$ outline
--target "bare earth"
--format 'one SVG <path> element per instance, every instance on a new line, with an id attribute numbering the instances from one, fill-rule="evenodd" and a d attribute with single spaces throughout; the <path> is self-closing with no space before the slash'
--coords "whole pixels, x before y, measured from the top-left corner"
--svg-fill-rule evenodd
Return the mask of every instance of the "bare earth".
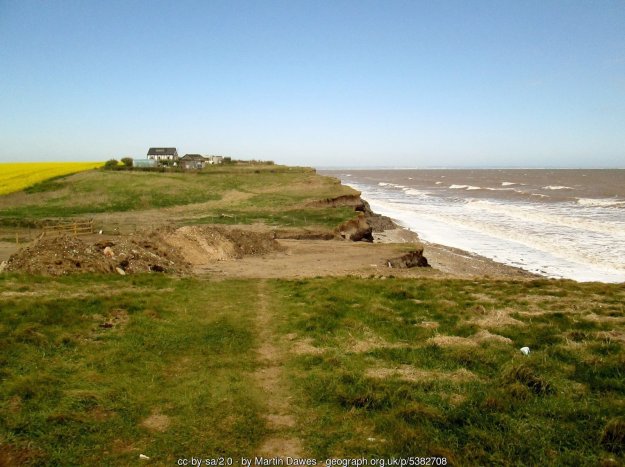
<path id="1" fill-rule="evenodd" d="M 417 235 L 407 230 L 399 228 L 374 235 L 374 244 L 336 240 L 279 240 L 280 244 L 286 248 L 285 252 L 273 253 L 262 256 L 248 256 L 232 261 L 219 261 L 196 266 L 195 272 L 223 278 L 302 278 L 322 276 L 334 276 L 353 275 L 363 277 L 379 276 L 412 277 L 447 277 L 470 278 L 484 277 L 512 279 L 536 277 L 527 272 L 495 262 L 491 260 L 456 249 L 436 244 L 419 242 Z M 425 246 L 424 253 L 432 267 L 428 268 L 394 269 L 387 266 L 388 259 L 399 256 L 421 245 Z"/>
<path id="2" fill-rule="evenodd" d="M 374 243 L 356 242 L 341 240 L 302 240 L 282 239 L 277 241 L 282 248 L 262 255 L 245 255 L 236 259 L 230 257 L 217 261 L 215 255 L 195 254 L 192 263 L 194 273 L 219 278 L 301 278 L 323 276 L 336 276 L 351 275 L 363 277 L 424 277 L 443 278 L 447 277 L 466 278 L 486 278 L 517 279 L 537 277 L 529 273 L 461 250 L 436 244 L 420 242 L 417 235 L 405 229 L 399 228 L 374 234 Z M 412 249 L 424 247 L 424 254 L 432 268 L 395 269 L 388 266 L 388 259 L 400 256 Z M 19 249 L 15 243 L 4 241 L 0 243 L 0 263 L 6 260 Z M 270 230 L 265 226 L 247 226 L 229 226 L 255 232 Z M 20 248 L 28 244 L 19 244 Z M 184 248 L 188 252 L 192 253 L 188 248 Z"/>

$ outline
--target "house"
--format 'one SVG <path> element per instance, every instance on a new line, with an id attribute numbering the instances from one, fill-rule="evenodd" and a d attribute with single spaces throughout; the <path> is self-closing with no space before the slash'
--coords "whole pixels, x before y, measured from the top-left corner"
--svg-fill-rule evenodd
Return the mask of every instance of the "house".
<path id="1" fill-rule="evenodd" d="M 176 148 L 150 148 L 147 154 L 147 158 L 150 159 L 155 160 L 157 163 L 167 165 L 176 165 L 179 158 Z"/>
<path id="2" fill-rule="evenodd" d="M 195 170 L 202 169 L 208 161 L 204 157 L 199 154 L 187 154 L 179 159 L 179 164 L 183 169 L 188 170 Z"/>
<path id="3" fill-rule="evenodd" d="M 223 156 L 222 156 L 208 155 L 210 156 L 206 156 L 207 163 L 210 164 L 219 164 L 223 163 Z"/>

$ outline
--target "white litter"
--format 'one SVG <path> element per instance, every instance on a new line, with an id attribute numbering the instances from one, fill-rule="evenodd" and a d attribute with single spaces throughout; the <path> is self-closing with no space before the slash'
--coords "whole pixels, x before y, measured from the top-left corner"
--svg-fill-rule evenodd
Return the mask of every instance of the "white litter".
<path id="1" fill-rule="evenodd" d="M 523 347 L 519 350 L 525 355 L 529 355 L 530 351 L 529 347 Z"/>
<path id="2" fill-rule="evenodd" d="M 140 459 L 144 460 L 148 460 L 151 458 L 143 454 L 140 454 L 139 457 Z"/>

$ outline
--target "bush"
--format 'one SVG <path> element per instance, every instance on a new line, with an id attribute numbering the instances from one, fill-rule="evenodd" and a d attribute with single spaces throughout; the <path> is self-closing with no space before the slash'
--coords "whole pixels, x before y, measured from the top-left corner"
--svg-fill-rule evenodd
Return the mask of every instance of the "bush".
<path id="1" fill-rule="evenodd" d="M 129 157 L 126 157 L 121 159 L 121 163 L 126 167 L 129 168 L 133 167 L 133 159 Z"/>
<path id="2" fill-rule="evenodd" d="M 117 168 L 119 164 L 117 160 L 115 159 L 109 159 L 111 160 L 106 161 L 103 168 L 106 170 L 114 170 Z"/>

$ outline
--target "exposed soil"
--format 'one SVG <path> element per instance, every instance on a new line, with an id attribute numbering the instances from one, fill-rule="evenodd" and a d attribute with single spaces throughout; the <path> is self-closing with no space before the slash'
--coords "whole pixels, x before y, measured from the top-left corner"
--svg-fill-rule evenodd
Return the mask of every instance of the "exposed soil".
<path id="1" fill-rule="evenodd" d="M 34 274 L 60 275 L 85 272 L 122 273 L 155 272 L 208 274 L 226 278 L 294 278 L 351 275 L 382 278 L 389 276 L 404 277 L 429 277 L 494 278 L 517 279 L 537 277 L 529 273 L 459 250 L 435 244 L 422 244 L 417 235 L 405 229 L 394 228 L 373 234 L 374 244 L 335 239 L 332 232 L 300 229 L 275 229 L 261 224 L 240 226 L 209 225 L 151 229 L 128 235 L 95 235 L 78 238 L 70 236 L 38 239 L 15 253 L 15 245 L 0 251 L 0 270 L 19 271 Z M 388 267 L 388 259 L 422 248 L 431 268 L 396 269 Z M 114 255 L 110 256 L 103 255 L 107 245 Z M 12 254 L 8 263 L 2 261 Z"/>
<path id="2" fill-rule="evenodd" d="M 276 344 L 277 338 L 273 329 L 273 323 L 274 317 L 267 298 L 266 284 L 263 280 L 259 285 L 258 294 L 258 307 L 256 317 L 256 324 L 258 336 L 261 344 L 258 350 L 258 360 L 261 366 L 254 374 L 255 380 L 265 395 L 263 399 L 266 406 L 266 412 L 265 417 L 269 434 L 262 443 L 257 454 L 269 457 L 301 457 L 303 450 L 301 441 L 293 435 L 293 428 L 297 426 L 290 400 L 288 384 L 283 372 L 285 357 L 281 348 Z"/>
<path id="3" fill-rule="evenodd" d="M 10 258 L 6 266 L 6 270 L 25 272 L 31 274 L 60 275 L 89 272 L 110 273 L 165 272 L 182 273 L 190 271 L 189 265 L 177 251 L 151 239 L 136 236 L 111 240 L 104 240 L 94 243 L 86 242 L 74 236 L 67 235 L 54 237 L 41 237 L 29 246 L 19 251 Z"/>
<path id="4" fill-rule="evenodd" d="M 88 272 L 130 274 L 141 272 L 161 272 L 187 274 L 192 271 L 191 265 L 205 264 L 214 261 L 241 258 L 247 255 L 259 255 L 284 249 L 274 239 L 270 233 L 254 232 L 218 227 L 203 226 L 174 229 L 165 228 L 147 231 L 127 236 L 102 237 L 93 239 L 82 239 L 70 235 L 50 237 L 41 237 L 25 248 L 12 255 L 3 267 L 9 271 L 18 271 L 34 274 L 59 275 Z"/>

